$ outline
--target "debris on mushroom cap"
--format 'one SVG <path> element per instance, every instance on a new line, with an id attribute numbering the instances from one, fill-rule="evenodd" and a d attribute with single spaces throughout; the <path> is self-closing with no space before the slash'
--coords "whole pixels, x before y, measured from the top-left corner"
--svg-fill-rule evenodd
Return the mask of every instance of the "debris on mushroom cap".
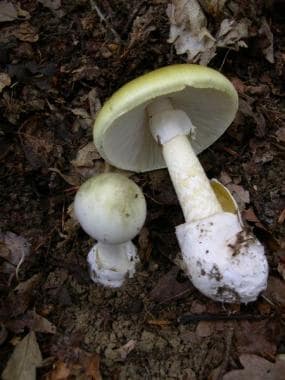
<path id="1" fill-rule="evenodd" d="M 226 302 L 238 302 L 247 303 L 256 300 L 261 291 L 265 289 L 267 285 L 268 271 L 268 264 L 264 252 L 264 248 L 258 240 L 248 231 L 241 226 L 238 215 L 225 212 L 223 212 L 195 222 L 182 224 L 176 228 L 176 233 L 182 253 L 183 258 L 186 264 L 190 278 L 195 287 L 200 290 L 203 294 L 217 301 Z"/>
<path id="2" fill-rule="evenodd" d="M 132 81 L 125 85 L 112 95 L 99 112 L 95 122 L 93 131 L 95 144 L 99 152 L 104 159 L 115 166 L 123 169 L 137 171 L 147 171 L 165 167 L 165 163 L 159 146 L 153 139 L 150 132 L 145 110 L 149 103 L 160 97 L 167 97 L 172 102 L 174 107 L 187 113 L 196 129 L 196 136 L 192 143 L 194 149 L 197 154 L 212 144 L 226 129 L 234 119 L 238 106 L 238 97 L 235 89 L 229 80 L 220 73 L 210 68 L 192 64 L 178 64 L 161 68 L 146 74 Z"/>
<path id="3" fill-rule="evenodd" d="M 121 174 L 113 173 L 104 173 L 90 179 L 85 182 L 80 188 L 76 195 L 74 205 L 75 214 L 85 232 L 98 241 L 109 244 L 119 244 L 130 240 L 137 235 L 144 223 L 146 215 L 146 204 L 144 196 L 140 188 L 131 180 Z"/>

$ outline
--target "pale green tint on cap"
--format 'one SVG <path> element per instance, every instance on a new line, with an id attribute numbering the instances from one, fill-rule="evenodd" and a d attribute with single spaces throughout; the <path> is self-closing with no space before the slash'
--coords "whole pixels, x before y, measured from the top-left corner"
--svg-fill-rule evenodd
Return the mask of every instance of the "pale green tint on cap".
<path id="1" fill-rule="evenodd" d="M 99 112 L 94 125 L 94 142 L 101 156 L 112 165 L 127 170 L 142 172 L 162 168 L 166 166 L 161 153 L 161 148 L 154 140 L 150 132 L 145 107 L 154 99 L 160 97 L 166 97 L 170 99 L 175 108 L 186 111 L 196 129 L 195 139 L 191 139 L 191 144 L 197 154 L 208 147 L 221 136 L 233 120 L 238 108 L 238 96 L 236 90 L 228 79 L 217 71 L 207 67 L 189 64 L 177 64 L 158 69 L 133 80 L 122 87 L 112 95 Z"/>

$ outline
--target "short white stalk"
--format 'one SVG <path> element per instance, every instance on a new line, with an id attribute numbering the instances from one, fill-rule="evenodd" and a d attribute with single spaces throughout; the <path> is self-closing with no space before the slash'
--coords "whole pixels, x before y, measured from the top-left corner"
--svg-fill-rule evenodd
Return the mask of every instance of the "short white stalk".
<path id="1" fill-rule="evenodd" d="M 139 259 L 137 254 L 137 250 L 131 240 L 138 234 L 144 223 L 146 216 L 146 202 L 143 194 L 140 188 L 130 179 L 118 173 L 104 173 L 91 178 L 81 185 L 76 195 L 74 203 L 74 208 L 75 214 L 82 228 L 92 237 L 98 241 L 88 254 L 88 262 L 91 279 L 95 282 L 110 287 L 120 287 L 123 283 L 125 278 L 133 277 L 135 270 L 135 266 Z"/>
<path id="2" fill-rule="evenodd" d="M 186 134 L 193 133 L 194 128 L 189 117 L 182 111 L 173 109 L 171 102 L 167 99 L 161 99 L 150 104 L 147 109 L 150 120 L 150 126 L 152 134 L 156 141 L 162 145 L 162 151 L 171 179 L 179 200 L 186 222 L 190 222 L 202 219 L 223 211 L 221 206 L 197 157 Z"/>
<path id="3" fill-rule="evenodd" d="M 131 241 L 120 244 L 107 244 L 99 242 L 93 246 L 88 255 L 87 259 L 91 278 L 93 281 L 109 287 L 120 287 L 123 283 L 126 276 L 133 277 L 135 270 L 135 265 L 138 263 L 139 259 L 137 255 L 137 249 Z"/>

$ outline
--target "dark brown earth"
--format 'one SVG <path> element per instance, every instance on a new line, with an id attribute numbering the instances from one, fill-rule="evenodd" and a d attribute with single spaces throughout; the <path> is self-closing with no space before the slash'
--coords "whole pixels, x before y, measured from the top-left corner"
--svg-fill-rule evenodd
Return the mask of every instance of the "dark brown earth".
<path id="1" fill-rule="evenodd" d="M 223 305 L 209 300 L 194 289 L 179 267 L 179 251 L 173 228 L 184 220 L 166 170 L 130 175 L 142 188 L 147 199 L 148 213 L 145 227 L 135 241 L 139 248 L 141 263 L 135 277 L 118 290 L 105 289 L 90 282 L 85 258 L 93 242 L 72 219 L 70 208 L 78 185 L 89 176 L 104 171 L 104 163 L 91 147 L 91 158 L 81 166 L 74 163 L 78 151 L 92 141 L 91 126 L 99 106 L 121 85 L 145 72 L 172 63 L 186 62 L 186 57 L 176 55 L 174 47 L 168 43 L 169 21 L 165 12 L 167 0 L 139 1 L 94 1 L 107 19 L 101 20 L 95 8 L 91 10 L 92 1 L 62 1 L 60 8 L 54 12 L 34 0 L 21 1 L 21 7 L 30 13 L 31 19 L 0 23 L 0 71 L 8 74 L 12 81 L 0 94 L 0 207 L 1 211 L 0 274 L 0 372 L 4 369 L 17 343 L 30 332 L 34 330 L 44 361 L 37 371 L 39 379 L 100 379 L 99 368 L 103 379 L 222 379 L 225 372 L 242 367 L 240 354 L 255 354 L 271 362 L 285 352 L 284 319 L 285 315 L 284 164 L 284 63 L 285 57 L 283 5 L 279 2 L 260 9 L 260 13 L 267 18 L 274 36 L 275 64 L 267 62 L 261 51 L 257 37 L 247 41 L 249 48 L 238 51 L 220 50 L 209 66 L 220 69 L 236 86 L 240 97 L 240 111 L 231 127 L 211 148 L 201 154 L 200 158 L 209 178 L 218 178 L 229 187 L 243 210 L 243 217 L 266 247 L 270 270 L 269 289 L 257 301 L 248 305 Z M 15 273 L 16 268 L 25 249 L 29 252 Z M 21 38 L 13 29 L 22 24 Z"/>

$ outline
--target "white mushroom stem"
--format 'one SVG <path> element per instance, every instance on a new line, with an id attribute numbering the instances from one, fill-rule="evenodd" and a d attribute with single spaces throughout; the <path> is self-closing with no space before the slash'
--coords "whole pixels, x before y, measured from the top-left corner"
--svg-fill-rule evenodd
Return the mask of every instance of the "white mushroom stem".
<path id="1" fill-rule="evenodd" d="M 162 151 L 171 179 L 179 200 L 186 222 L 192 222 L 222 212 L 222 208 L 197 157 L 186 135 L 190 133 L 194 133 L 194 127 L 186 113 L 180 110 L 175 110 L 169 100 L 165 98 L 154 101 L 148 106 L 147 110 L 150 120 L 150 127 L 152 134 L 156 141 L 162 145 Z"/>
<path id="2" fill-rule="evenodd" d="M 176 227 L 176 234 L 188 274 L 194 286 L 207 296 L 215 300 L 225 302 L 250 302 L 255 300 L 261 291 L 266 288 L 268 273 L 268 266 L 263 247 L 250 231 L 246 230 L 240 220 L 238 210 L 232 213 L 224 211 L 216 196 L 204 171 L 192 148 L 187 136 L 194 132 L 194 128 L 187 114 L 180 110 L 175 110 L 168 99 L 161 99 L 150 104 L 147 108 L 151 132 L 156 141 L 162 145 L 163 156 L 183 211 L 186 223 Z"/>
<path id="3" fill-rule="evenodd" d="M 131 241 L 120 244 L 107 244 L 100 242 L 94 245 L 90 251 L 87 258 L 91 279 L 95 282 L 108 287 L 120 287 L 123 283 L 126 277 L 133 277 L 135 271 L 135 267 L 139 260 L 137 253 L 137 249 Z"/>

